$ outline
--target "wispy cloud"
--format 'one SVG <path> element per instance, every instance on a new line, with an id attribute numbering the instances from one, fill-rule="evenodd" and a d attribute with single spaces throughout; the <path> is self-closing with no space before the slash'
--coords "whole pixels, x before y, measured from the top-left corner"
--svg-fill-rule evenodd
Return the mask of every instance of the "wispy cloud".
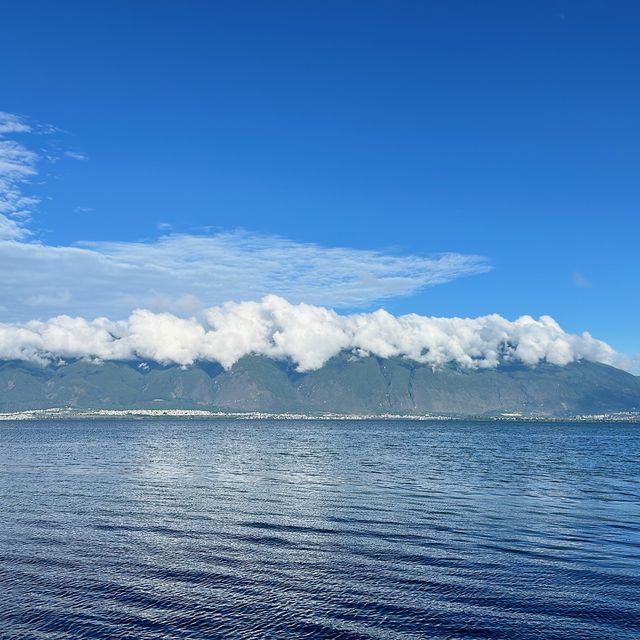
<path id="1" fill-rule="evenodd" d="M 26 304 L 34 307 L 61 308 L 68 304 L 71 300 L 71 294 L 67 289 L 53 294 L 39 294 L 28 297 L 25 299 Z"/>
<path id="2" fill-rule="evenodd" d="M 31 233 L 26 225 L 40 202 L 39 198 L 28 193 L 28 185 L 37 175 L 38 163 L 43 160 L 55 162 L 62 156 L 78 160 L 87 158 L 82 153 L 75 151 L 54 152 L 45 148 L 37 152 L 27 146 L 20 137 L 26 134 L 45 135 L 61 132 L 53 126 L 37 123 L 31 123 L 21 116 L 5 112 L 0 112 L 0 240 L 17 240 L 27 238 Z"/>
<path id="3" fill-rule="evenodd" d="M 75 150 L 67 150 L 62 153 L 65 157 L 80 161 L 87 161 L 88 157 L 85 153 Z"/>
<path id="4" fill-rule="evenodd" d="M 170 233 L 170 223 L 160 222 L 157 230 L 166 234 L 151 242 L 84 242 L 69 246 L 53 246 L 33 240 L 28 223 L 39 201 L 27 193 L 29 182 L 36 176 L 39 162 L 53 162 L 62 157 L 84 160 L 87 156 L 77 151 L 33 152 L 18 137 L 31 134 L 47 134 L 58 130 L 31 123 L 16 115 L 0 113 L 0 288 L 2 315 L 6 320 L 20 320 L 62 313 L 80 314 L 89 317 L 99 316 L 124 317 L 137 307 L 191 315 L 211 305 L 275 293 L 296 302 L 303 301 L 340 307 L 360 307 L 392 297 L 409 295 L 425 287 L 488 271 L 490 267 L 487 260 L 480 256 L 448 253 L 431 256 L 405 255 L 385 250 L 365 250 L 297 242 L 280 236 L 256 234 L 237 230 L 226 232 L 191 234 Z"/>
<path id="5" fill-rule="evenodd" d="M 5 137 L 11 134 L 21 134 L 31 132 L 31 128 L 23 119 L 16 115 L 0 112 L 0 239 L 15 239 L 27 237 L 28 232 L 24 227 L 24 223 L 40 200 L 23 193 L 23 187 L 36 173 L 37 154 L 19 142 Z"/>
<path id="6" fill-rule="evenodd" d="M 572 280 L 575 286 L 579 288 L 590 288 L 591 284 L 589 280 L 582 274 L 578 272 L 572 272 Z"/>
<path id="7" fill-rule="evenodd" d="M 0 111 L 0 135 L 3 135 L 15 133 L 28 133 L 32 131 L 32 127 L 22 117 L 15 114 Z"/>
<path id="8" fill-rule="evenodd" d="M 331 248 L 309 243 L 301 243 L 277 236 L 251 234 L 242 230 L 213 235 L 169 235 L 152 242 L 87 242 L 74 246 L 51 246 L 40 243 L 11 240 L 0 242 L 0 261 L 4 266 L 0 292 L 5 307 L 4 316 L 15 320 L 33 317 L 35 300 L 40 301 L 41 315 L 64 312 L 93 317 L 100 315 L 122 317 L 137 307 L 180 313 L 195 313 L 200 309 L 232 299 L 258 298 L 271 292 L 295 301 L 342 307 L 363 306 L 392 297 L 408 295 L 426 287 L 445 283 L 458 278 L 488 271 L 490 266 L 484 257 L 449 253 L 430 257 L 346 248 Z M 63 299 L 59 297 L 60 290 L 68 293 Z"/>

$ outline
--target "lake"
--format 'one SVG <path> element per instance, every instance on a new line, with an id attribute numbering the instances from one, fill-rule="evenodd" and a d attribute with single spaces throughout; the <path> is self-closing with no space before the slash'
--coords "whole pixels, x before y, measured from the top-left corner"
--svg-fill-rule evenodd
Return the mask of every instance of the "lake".
<path id="1" fill-rule="evenodd" d="M 368 421 L 116 420 L 0 422 L 0 638 L 118 638 L 273 638 L 410 639 L 416 638 L 625 639 L 640 637 L 640 424 Z"/>

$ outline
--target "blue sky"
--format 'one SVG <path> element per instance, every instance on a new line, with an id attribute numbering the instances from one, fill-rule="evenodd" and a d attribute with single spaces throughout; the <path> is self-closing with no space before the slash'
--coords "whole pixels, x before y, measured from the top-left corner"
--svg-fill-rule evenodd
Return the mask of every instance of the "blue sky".
<path id="1" fill-rule="evenodd" d="M 0 31 L 0 109 L 25 125 L 2 135 L 35 155 L 21 160 L 34 171 L 13 182 L 23 197 L 39 197 L 22 217 L 10 216 L 23 232 L 10 236 L 0 258 L 4 263 L 0 320 L 13 321 L 65 313 L 119 317 L 138 304 L 187 314 L 226 298 L 255 298 L 270 290 L 288 297 L 350 310 L 384 307 L 393 312 L 453 316 L 549 314 L 571 333 L 586 330 L 626 353 L 639 352 L 640 124 L 640 6 L 635 2 L 385 2 L 25 2 L 5 4 Z"/>

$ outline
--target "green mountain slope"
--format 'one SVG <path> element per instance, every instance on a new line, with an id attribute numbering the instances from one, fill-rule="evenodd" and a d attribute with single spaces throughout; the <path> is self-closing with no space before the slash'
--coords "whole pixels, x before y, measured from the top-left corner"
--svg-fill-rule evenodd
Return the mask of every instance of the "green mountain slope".
<path id="1" fill-rule="evenodd" d="M 45 366 L 16 361 L 0 362 L 0 412 L 56 407 L 69 407 L 81 409 L 172 408 L 200 408 L 236 411 L 371 413 L 492 415 L 504 412 L 519 412 L 529 415 L 561 416 L 640 409 L 640 378 L 610 366 L 588 362 L 573 363 L 563 367 L 545 364 L 533 368 L 514 364 L 505 364 L 495 369 L 467 370 L 452 365 L 436 370 L 399 358 L 383 359 L 371 357 L 357 358 L 349 354 L 341 354 L 316 371 L 298 374 L 290 363 L 254 356 L 244 357 L 228 372 L 215 363 L 199 363 L 189 367 L 169 366 L 136 362 L 115 362 L 93 363 L 77 361 L 60 366 Z"/>

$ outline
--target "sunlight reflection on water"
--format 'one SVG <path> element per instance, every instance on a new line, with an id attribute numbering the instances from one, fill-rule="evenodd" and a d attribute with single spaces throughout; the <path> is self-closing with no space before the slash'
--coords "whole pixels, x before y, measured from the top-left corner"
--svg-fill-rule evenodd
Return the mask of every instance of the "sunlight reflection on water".
<path id="1" fill-rule="evenodd" d="M 0 584 L 4 596 L 0 608 L 0 634 L 4 638 L 423 638 L 630 638 L 640 627 L 640 425 L 488 423 L 205 421 L 97 421 L 10 423 L 0 424 L 0 491 L 2 498 Z"/>

